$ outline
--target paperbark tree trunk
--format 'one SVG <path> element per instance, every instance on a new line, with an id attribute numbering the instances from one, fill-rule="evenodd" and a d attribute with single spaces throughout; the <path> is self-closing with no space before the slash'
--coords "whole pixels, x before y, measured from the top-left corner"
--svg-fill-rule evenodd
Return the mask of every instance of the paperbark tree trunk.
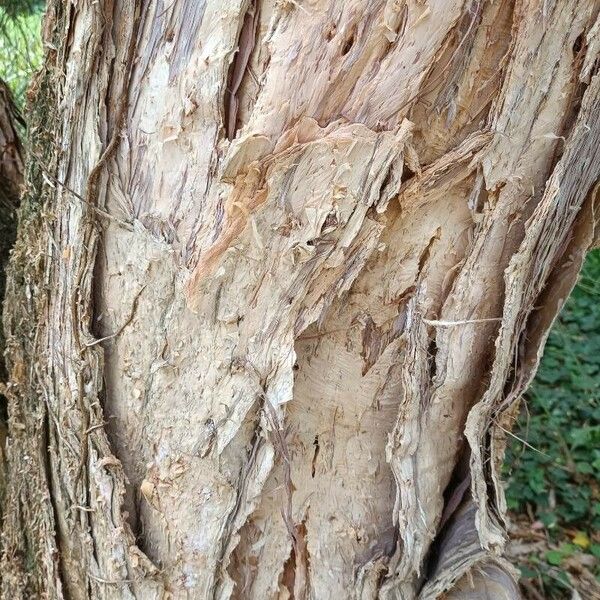
<path id="1" fill-rule="evenodd" d="M 46 65 L 34 85 L 31 164 L 6 304 L 9 367 L 8 498 L 2 540 L 2 589 L 6 598 L 437 598 L 518 598 L 511 568 L 503 560 L 505 506 L 500 475 L 504 444 L 519 398 L 534 374 L 548 329 L 576 279 L 585 252 L 594 240 L 596 186 L 600 171 L 599 5 L 592 0 L 346 0 L 148 0 L 50 2 L 46 23 Z"/>
<path id="2" fill-rule="evenodd" d="M 5 272 L 10 250 L 15 241 L 17 220 L 17 211 L 20 193 L 23 180 L 23 162 L 22 149 L 16 125 L 21 122 L 21 118 L 14 104 L 10 90 L 4 81 L 0 80 L 0 318 L 2 314 L 2 300 L 5 294 Z M 7 376 L 4 358 L 5 344 L 4 331 L 0 328 L 0 524 L 4 512 L 5 494 L 5 447 L 7 412 L 7 400 L 3 392 Z"/>
<path id="3" fill-rule="evenodd" d="M 16 215 L 23 178 L 23 156 L 21 144 L 17 130 L 18 123 L 23 123 L 12 97 L 10 90 L 4 81 L 0 80 L 0 299 L 4 298 L 5 284 L 5 269 L 10 250 L 15 241 L 16 227 Z M 4 381 L 6 377 L 4 366 L 4 333 L 0 330 L 0 381 Z M 4 411 L 3 407 L 0 412 Z"/>

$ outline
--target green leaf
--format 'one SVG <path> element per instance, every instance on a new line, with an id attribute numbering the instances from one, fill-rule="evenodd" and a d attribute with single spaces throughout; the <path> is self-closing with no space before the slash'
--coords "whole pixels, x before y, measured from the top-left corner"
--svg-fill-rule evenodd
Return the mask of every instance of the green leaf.
<path id="1" fill-rule="evenodd" d="M 576 463 L 577 472 L 584 474 L 593 474 L 594 472 L 594 468 L 591 464 L 584 462 L 580 462 Z"/>
<path id="2" fill-rule="evenodd" d="M 532 579 L 537 577 L 538 576 L 538 572 L 537 571 L 532 569 L 525 565 L 520 565 L 519 567 L 520 573 L 522 578 Z"/>
<path id="3" fill-rule="evenodd" d="M 553 551 L 548 551 L 544 554 L 548 563 L 555 566 L 559 566 L 563 559 L 563 555 L 560 551 L 556 550 L 551 550 Z"/>

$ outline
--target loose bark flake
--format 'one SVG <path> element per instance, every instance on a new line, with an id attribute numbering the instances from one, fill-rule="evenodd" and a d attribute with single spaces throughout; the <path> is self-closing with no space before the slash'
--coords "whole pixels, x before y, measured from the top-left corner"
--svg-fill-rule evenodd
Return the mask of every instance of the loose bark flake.
<path id="1" fill-rule="evenodd" d="M 46 28 L 50 40 L 45 73 L 37 89 L 47 120 L 38 124 L 37 167 L 30 173 L 8 294 L 9 384 L 8 504 L 2 543 L 3 592 L 9 597 L 94 598 L 437 598 L 517 598 L 513 571 L 503 559 L 505 505 L 498 473 L 514 405 L 533 376 L 546 333 L 575 279 L 585 252 L 593 241 L 599 142 L 598 8 L 592 0 L 520 1 L 248 0 L 131 3 L 51 3 Z"/>

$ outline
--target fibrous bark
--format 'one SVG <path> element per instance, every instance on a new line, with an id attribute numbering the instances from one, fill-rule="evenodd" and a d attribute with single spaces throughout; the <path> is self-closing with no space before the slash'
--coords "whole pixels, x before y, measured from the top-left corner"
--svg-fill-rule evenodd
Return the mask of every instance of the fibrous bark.
<path id="1" fill-rule="evenodd" d="M 37 144 L 13 263 L 6 326 L 10 340 L 9 505 L 3 533 L 3 592 L 11 597 L 94 598 L 439 598 L 518 598 L 511 568 L 503 560 L 505 506 L 499 474 L 505 440 L 519 398 L 534 374 L 546 333 L 576 278 L 585 251 L 594 241 L 596 187 L 600 171 L 599 7 L 591 0 L 537 1 L 229 0 L 51 3 L 46 25 L 48 53 L 38 88 Z"/>
<path id="2" fill-rule="evenodd" d="M 12 98 L 10 90 L 4 81 L 0 80 L 0 299 L 4 298 L 5 280 L 4 272 L 10 249 L 14 242 L 16 234 L 16 215 L 23 178 L 23 154 L 21 144 L 17 130 L 18 125 L 22 120 Z M 4 365 L 4 335 L 0 330 L 0 381 L 4 381 L 6 376 Z"/>
<path id="3" fill-rule="evenodd" d="M 23 162 L 22 149 L 17 129 L 18 124 L 21 118 L 14 104 L 10 90 L 4 81 L 0 80 L 0 318 L 2 314 L 2 302 L 5 290 L 5 270 L 11 248 L 15 240 L 16 234 L 16 211 L 18 206 L 21 186 L 23 182 Z M 7 409 L 3 389 L 7 376 L 4 359 L 5 344 L 4 333 L 0 328 L 0 523 L 3 513 L 5 482 L 5 448 Z"/>

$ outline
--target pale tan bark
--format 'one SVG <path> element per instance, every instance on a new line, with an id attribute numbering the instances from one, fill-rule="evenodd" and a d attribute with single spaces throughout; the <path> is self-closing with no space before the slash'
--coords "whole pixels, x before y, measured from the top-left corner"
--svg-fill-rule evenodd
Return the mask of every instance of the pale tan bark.
<path id="1" fill-rule="evenodd" d="M 10 503 L 3 539 L 3 587 L 9 597 L 96 598 L 437 598 L 518 598 L 511 568 L 503 560 L 505 506 L 498 470 L 516 402 L 533 375 L 547 330 L 572 285 L 595 232 L 594 191 L 600 170 L 600 105 L 598 4 L 591 0 L 538 1 L 222 0 L 135 3 L 114 1 L 50 5 L 46 75 L 37 84 L 46 120 L 40 122 L 39 152 L 53 137 L 59 146 L 39 158 L 15 253 L 7 326 L 11 339 Z"/>

